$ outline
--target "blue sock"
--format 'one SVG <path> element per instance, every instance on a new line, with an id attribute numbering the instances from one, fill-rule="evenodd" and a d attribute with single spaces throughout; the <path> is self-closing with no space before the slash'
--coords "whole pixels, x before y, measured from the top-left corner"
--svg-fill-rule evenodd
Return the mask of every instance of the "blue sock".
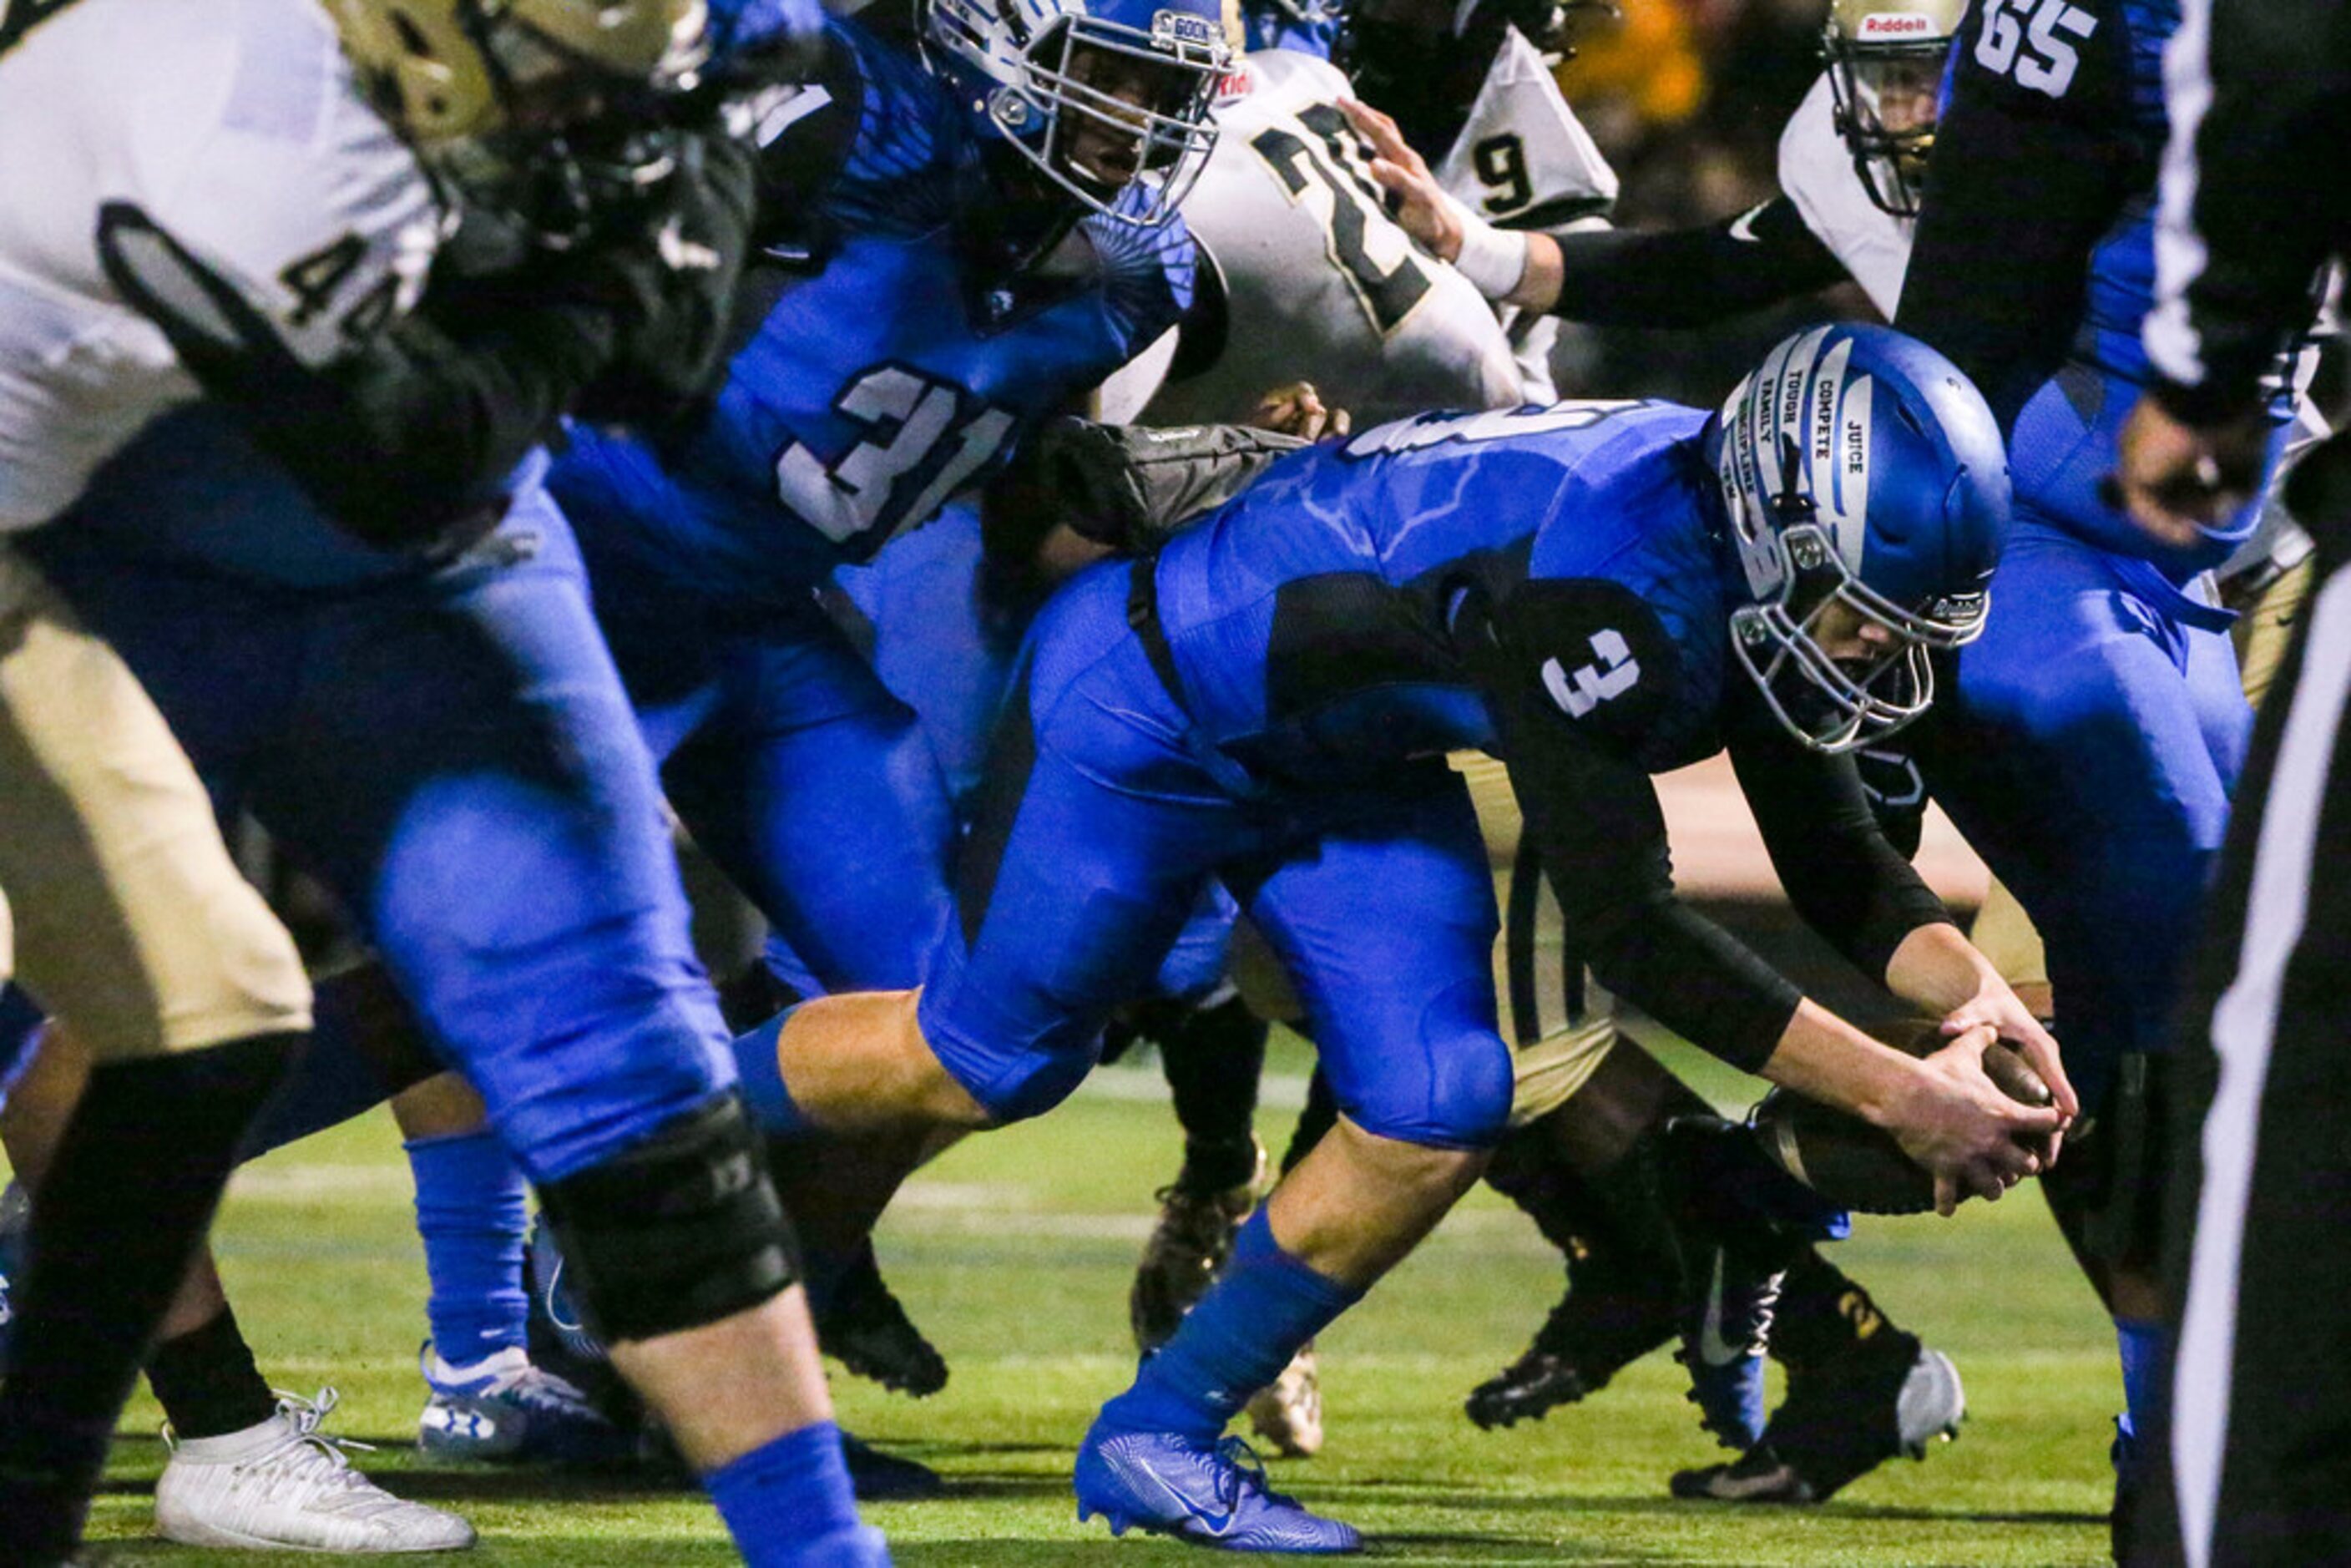
<path id="1" fill-rule="evenodd" d="M 836 1553 L 860 1523 L 836 1425 L 826 1420 L 791 1431 L 703 1475 L 703 1480 L 747 1568 L 783 1568 L 819 1561 L 807 1549 L 826 1545 Z"/>
<path id="2" fill-rule="evenodd" d="M 743 1097 L 754 1121 L 762 1132 L 772 1136 L 796 1136 L 810 1132 L 812 1125 L 793 1102 L 782 1078 L 777 1041 L 784 1026 L 798 1009 L 791 1007 L 733 1040 Z"/>
<path id="3" fill-rule="evenodd" d="M 1176 1334 L 1143 1364 L 1134 1386 L 1104 1406 L 1102 1422 L 1127 1430 L 1170 1431 L 1212 1442 L 1257 1390 L 1271 1383 L 1302 1345 L 1361 1298 L 1364 1292 L 1326 1278 L 1280 1249 L 1262 1207 L 1239 1229 L 1225 1273 L 1185 1317 Z"/>
<path id="4" fill-rule="evenodd" d="M 2157 1320 L 2116 1318 L 2115 1322 L 2124 1385 L 2126 1412 L 2118 1422 L 2117 1468 L 2132 1459 L 2139 1436 L 2158 1429 L 2158 1408 L 2168 1348 L 2168 1336 L 2164 1325 Z"/>
<path id="5" fill-rule="evenodd" d="M 453 1364 L 471 1364 L 506 1348 L 527 1345 L 528 1297 L 521 1280 L 527 1221 L 526 1187 L 522 1173 L 494 1133 L 485 1128 L 472 1133 L 410 1140 L 404 1145 L 414 1176 L 416 1224 L 423 1239 L 430 1289 L 426 1312 L 435 1353 Z"/>

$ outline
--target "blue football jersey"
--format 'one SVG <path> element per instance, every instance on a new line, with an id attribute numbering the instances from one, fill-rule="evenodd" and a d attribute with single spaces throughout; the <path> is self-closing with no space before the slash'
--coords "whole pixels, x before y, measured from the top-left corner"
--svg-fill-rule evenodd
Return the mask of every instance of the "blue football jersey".
<path id="1" fill-rule="evenodd" d="M 1399 758 L 1495 745 L 1495 725 L 1456 643 L 1454 626 L 1468 596 L 1484 595 L 1490 619 L 1535 629 L 1520 638 L 1560 713 L 1587 736 L 1656 771 L 1703 758 L 1720 747 L 1729 586 L 1713 477 L 1699 451 L 1704 413 L 1659 402 L 1571 402 L 1512 412 L 1424 415 L 1283 459 L 1234 502 L 1168 544 L 1157 567 L 1158 612 L 1191 714 L 1207 737 L 1242 762 L 1291 779 L 1371 775 Z"/>
<path id="2" fill-rule="evenodd" d="M 2120 33 L 2108 46 L 2119 56 L 2122 78 L 2114 110 L 2123 120 L 2134 166 L 2131 189 L 2113 224 L 2092 252 L 2082 322 L 2074 346 L 2075 358 L 2105 372 L 2141 385 L 2150 378 L 2140 329 L 2154 296 L 2153 235 L 2157 168 L 2168 133 L 2162 79 L 2162 51 L 2180 21 L 2178 0 L 2126 0 L 2105 19 Z"/>
<path id="3" fill-rule="evenodd" d="M 894 533 L 931 517 L 946 499 L 984 481 L 1031 423 L 1092 387 L 1174 324 L 1191 301 L 1195 246 L 1179 220 L 1147 229 L 1090 214 L 1037 266 L 1005 266 L 986 241 L 986 219 L 1001 200 L 962 109 L 911 53 L 843 19 L 829 25 L 827 58 L 812 80 L 758 105 L 765 256 L 748 273 L 740 314 L 749 324 L 712 412 L 659 451 L 642 436 L 579 428 L 553 483 L 586 534 L 624 532 L 638 561 L 729 594 L 799 594 L 838 565 L 867 559 Z"/>

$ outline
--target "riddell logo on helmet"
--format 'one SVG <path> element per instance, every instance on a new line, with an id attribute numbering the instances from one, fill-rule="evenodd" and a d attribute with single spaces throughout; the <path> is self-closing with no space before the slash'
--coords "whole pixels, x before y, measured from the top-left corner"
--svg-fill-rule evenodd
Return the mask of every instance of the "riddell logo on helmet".
<path id="1" fill-rule="evenodd" d="M 1856 37 L 1863 42 L 1913 38 L 1935 34 L 1939 30 L 1930 18 L 1917 14 L 1896 13 L 1874 15 L 1861 19 Z"/>

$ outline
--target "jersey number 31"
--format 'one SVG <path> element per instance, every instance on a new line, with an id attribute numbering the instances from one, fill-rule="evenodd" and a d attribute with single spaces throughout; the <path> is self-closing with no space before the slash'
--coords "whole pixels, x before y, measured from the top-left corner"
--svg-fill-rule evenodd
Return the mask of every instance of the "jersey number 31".
<path id="1" fill-rule="evenodd" d="M 868 554 L 902 527 L 925 520 L 993 458 L 1015 427 L 1012 413 L 983 404 L 967 413 L 967 404 L 979 402 L 963 390 L 904 366 L 891 365 L 868 371 L 850 384 L 834 403 L 838 413 L 870 433 L 829 467 L 797 440 L 783 450 L 775 464 L 776 490 L 782 504 L 838 546 L 872 534 L 863 549 Z M 933 456 L 943 454 L 946 460 L 932 469 Z"/>

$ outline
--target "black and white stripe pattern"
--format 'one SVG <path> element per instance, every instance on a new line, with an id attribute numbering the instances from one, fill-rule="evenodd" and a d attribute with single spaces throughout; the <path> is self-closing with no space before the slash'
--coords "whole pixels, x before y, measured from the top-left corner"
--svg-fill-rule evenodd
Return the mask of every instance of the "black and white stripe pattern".
<path id="1" fill-rule="evenodd" d="M 2164 48 L 2164 77 L 2170 132 L 2159 175 L 2159 204 L 2155 233 L 2156 299 L 2141 329 L 2144 346 L 2158 372 L 2181 386 L 2194 386 L 2204 381 L 2203 343 L 2191 318 L 2187 293 L 2207 271 L 2209 250 L 2193 219 L 2200 175 L 2195 143 L 2212 98 L 2210 60 L 2210 0 L 2183 0 L 2179 27 Z"/>
<path id="2" fill-rule="evenodd" d="M 2351 570 L 2336 570 L 2313 601 L 2304 658 L 2264 800 L 2235 973 L 2212 1014 L 2210 1039 L 2220 1063 L 2219 1083 L 2199 1139 L 2203 1169 L 2178 1350 L 2171 1458 L 2188 1568 L 2207 1568 L 2213 1560 L 2239 1352 L 2240 1295 L 2264 1092 L 2281 1031 L 2281 1008 L 2290 965 L 2304 935 L 2315 878 L 2342 876 L 2344 868 L 2315 863 L 2351 685 Z"/>

